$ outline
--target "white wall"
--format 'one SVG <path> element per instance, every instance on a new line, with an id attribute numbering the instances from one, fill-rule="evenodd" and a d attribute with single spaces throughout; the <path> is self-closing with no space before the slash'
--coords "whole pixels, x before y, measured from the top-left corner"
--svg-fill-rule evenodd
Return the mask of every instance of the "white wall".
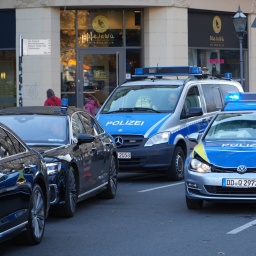
<path id="1" fill-rule="evenodd" d="M 176 65 L 188 65 L 188 42 L 187 19 L 187 8 L 165 7 L 155 7 L 153 8 L 147 8 L 145 11 L 144 25 L 145 25 L 144 29 L 145 65 L 157 66 Z"/>
<path id="2" fill-rule="evenodd" d="M 51 55 L 22 56 L 22 76 L 23 84 L 22 88 L 23 106 L 30 105 L 30 106 L 43 105 L 46 98 L 46 91 L 48 88 L 52 88 L 57 96 L 60 96 L 60 17 L 58 8 L 30 8 L 26 9 L 16 9 L 16 37 L 17 61 L 19 53 L 18 49 L 19 41 L 19 35 L 21 35 L 23 39 L 51 39 Z M 17 75 L 17 85 L 19 84 L 19 78 Z M 18 75 L 18 62 L 17 64 L 17 73 Z M 17 89 L 19 92 L 19 85 Z"/>

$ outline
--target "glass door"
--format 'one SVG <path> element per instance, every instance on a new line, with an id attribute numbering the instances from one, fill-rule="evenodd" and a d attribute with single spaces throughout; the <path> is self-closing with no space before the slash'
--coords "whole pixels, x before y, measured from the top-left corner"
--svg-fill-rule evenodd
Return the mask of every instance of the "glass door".
<path id="1" fill-rule="evenodd" d="M 114 88 L 124 81 L 125 74 L 124 73 L 124 58 L 122 50 L 106 49 L 90 49 L 88 50 L 81 50 L 78 56 L 78 60 L 79 64 L 78 68 L 77 93 L 77 106 L 84 108 L 85 102 L 85 98 L 86 94 L 90 94 L 94 96 L 100 103 L 102 105 L 111 92 L 115 89 Z"/>

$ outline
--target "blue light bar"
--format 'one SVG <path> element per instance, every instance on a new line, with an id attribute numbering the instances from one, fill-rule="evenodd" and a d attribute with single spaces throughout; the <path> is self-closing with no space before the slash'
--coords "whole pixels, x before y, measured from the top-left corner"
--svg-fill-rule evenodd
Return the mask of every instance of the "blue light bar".
<path id="1" fill-rule="evenodd" d="M 225 102 L 237 101 L 242 102 L 247 102 L 251 101 L 252 102 L 256 102 L 256 93 L 248 92 L 242 92 L 244 93 L 238 92 L 231 92 L 233 93 L 228 93 L 225 97 Z"/>
<path id="2" fill-rule="evenodd" d="M 225 77 L 224 75 L 225 79 L 232 79 L 232 73 L 225 73 Z"/>
<path id="3" fill-rule="evenodd" d="M 202 71 L 200 67 L 188 66 L 167 66 L 165 67 L 152 67 L 136 68 L 135 71 L 135 76 L 185 76 L 198 75 L 202 75 Z"/>
<path id="4" fill-rule="evenodd" d="M 228 102 L 224 108 L 223 111 L 241 111 L 252 110 L 256 110 L 256 101 L 254 102 Z"/>
<path id="5" fill-rule="evenodd" d="M 232 93 L 228 93 L 225 97 L 224 102 L 227 102 L 236 101 L 236 102 L 240 100 L 241 94 L 238 92 L 234 92 Z"/>

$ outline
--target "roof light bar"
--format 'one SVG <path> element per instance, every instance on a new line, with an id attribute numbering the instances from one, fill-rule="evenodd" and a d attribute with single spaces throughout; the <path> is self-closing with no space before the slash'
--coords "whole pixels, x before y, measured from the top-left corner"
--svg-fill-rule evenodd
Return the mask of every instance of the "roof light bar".
<path id="1" fill-rule="evenodd" d="M 232 93 L 228 93 L 225 97 L 224 102 L 239 101 L 240 99 L 240 93 L 239 92 L 236 92 Z"/>
<path id="2" fill-rule="evenodd" d="M 232 79 L 232 73 L 225 73 L 225 77 L 224 75 L 225 79 Z"/>
<path id="3" fill-rule="evenodd" d="M 190 66 L 167 66 L 165 67 L 152 67 L 136 68 L 135 71 L 135 76 L 185 76 L 198 75 L 202 75 L 202 71 L 200 67 Z"/>
<path id="4" fill-rule="evenodd" d="M 225 97 L 225 102 L 235 102 L 240 101 L 238 102 L 252 101 L 256 102 L 256 93 L 247 92 L 243 93 L 237 92 L 231 92 L 233 93 L 228 93 Z"/>

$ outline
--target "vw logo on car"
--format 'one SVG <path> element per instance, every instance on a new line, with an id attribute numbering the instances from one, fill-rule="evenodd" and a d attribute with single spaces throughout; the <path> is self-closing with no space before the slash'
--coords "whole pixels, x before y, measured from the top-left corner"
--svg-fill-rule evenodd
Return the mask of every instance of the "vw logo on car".
<path id="1" fill-rule="evenodd" d="M 237 172 L 241 174 L 245 173 L 247 171 L 247 167 L 244 165 L 239 165 L 237 168 Z"/>

